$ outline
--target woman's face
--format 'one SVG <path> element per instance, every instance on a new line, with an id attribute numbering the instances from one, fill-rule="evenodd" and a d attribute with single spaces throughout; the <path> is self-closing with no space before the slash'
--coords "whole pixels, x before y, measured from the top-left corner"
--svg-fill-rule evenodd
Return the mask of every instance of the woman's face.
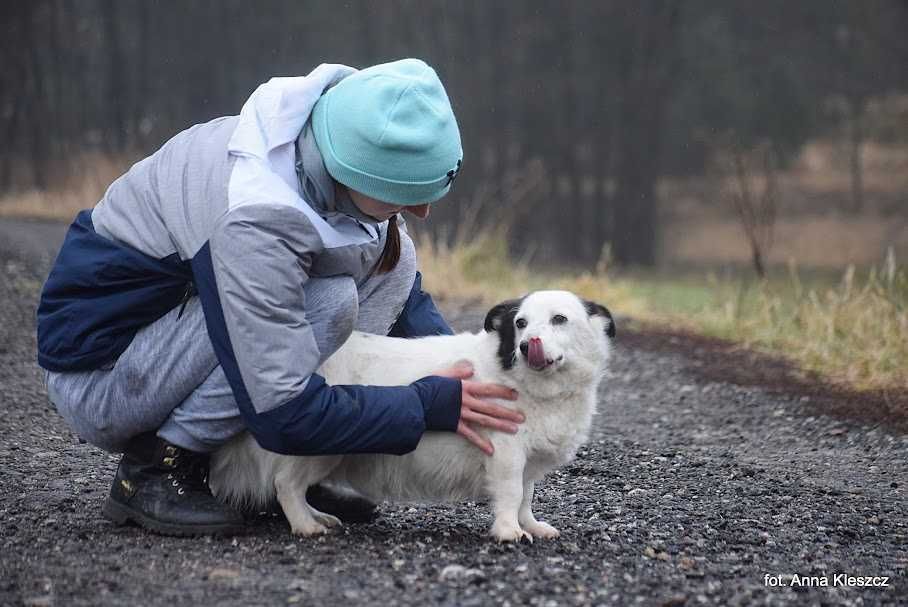
<path id="1" fill-rule="evenodd" d="M 425 203 L 420 205 L 396 205 L 380 201 L 348 188 L 348 192 L 351 199 L 360 211 L 380 221 L 384 221 L 402 211 L 407 212 L 421 219 L 425 219 L 429 214 L 429 204 Z"/>

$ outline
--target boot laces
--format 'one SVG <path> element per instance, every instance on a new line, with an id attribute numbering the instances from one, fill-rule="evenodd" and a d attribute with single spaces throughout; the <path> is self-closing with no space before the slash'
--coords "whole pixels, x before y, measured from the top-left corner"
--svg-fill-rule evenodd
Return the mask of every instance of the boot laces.
<path id="1" fill-rule="evenodd" d="M 201 455 L 188 453 L 181 450 L 174 456 L 175 465 L 172 471 L 168 474 L 167 479 L 171 481 L 171 485 L 179 495 L 184 495 L 187 491 L 211 493 L 208 483 L 208 457 Z"/>

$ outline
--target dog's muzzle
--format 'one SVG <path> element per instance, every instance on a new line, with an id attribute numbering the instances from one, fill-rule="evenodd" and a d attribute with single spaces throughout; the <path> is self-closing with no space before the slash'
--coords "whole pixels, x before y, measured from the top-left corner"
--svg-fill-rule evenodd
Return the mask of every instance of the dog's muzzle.
<path id="1" fill-rule="evenodd" d="M 528 366 L 532 369 L 538 371 L 543 370 L 555 362 L 552 359 L 547 357 L 540 337 L 532 337 L 527 341 L 520 342 L 519 346 L 521 354 L 526 358 Z"/>

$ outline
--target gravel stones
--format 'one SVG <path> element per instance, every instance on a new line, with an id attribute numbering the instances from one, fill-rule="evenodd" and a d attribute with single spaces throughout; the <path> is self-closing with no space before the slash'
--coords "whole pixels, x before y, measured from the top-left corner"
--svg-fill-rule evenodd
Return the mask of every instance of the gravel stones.
<path id="1" fill-rule="evenodd" d="M 626 347 L 619 337 L 612 367 L 602 385 L 601 403 L 591 438 L 573 463 L 550 475 L 536 491 L 536 515 L 562 530 L 561 539 L 499 546 L 486 536 L 491 520 L 486 503 L 383 504 L 380 519 L 313 539 L 295 539 L 281 516 L 261 515 L 248 535 L 234 538 L 167 538 L 109 524 L 100 514 L 117 458 L 78 441 L 47 401 L 34 353 L 34 306 L 52 251 L 27 250 L 24 245 L 53 248 L 54 227 L 15 227 L 24 236 L 11 248 L 0 223 L 0 458 L 0 604 L 219 605 L 277 604 L 486 605 L 752 605 L 896 605 L 908 602 L 907 439 L 888 430 L 806 413 L 801 398 L 704 379 L 688 371 L 684 351 L 658 352 Z M 889 588 L 802 588 L 766 586 L 764 575 L 809 576 L 844 574 L 891 576 Z M 448 314 L 459 329 L 478 329 L 486 310 L 470 306 Z"/>

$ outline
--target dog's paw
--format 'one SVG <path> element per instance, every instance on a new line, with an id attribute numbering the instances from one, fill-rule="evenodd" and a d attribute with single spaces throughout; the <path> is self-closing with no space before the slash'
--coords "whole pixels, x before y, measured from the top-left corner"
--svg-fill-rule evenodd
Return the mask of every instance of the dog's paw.
<path id="1" fill-rule="evenodd" d="M 294 535 L 300 535 L 306 537 L 310 537 L 328 533 L 328 529 L 325 525 L 315 520 L 291 525 L 291 530 Z"/>
<path id="2" fill-rule="evenodd" d="M 524 529 L 533 536 L 546 539 L 553 539 L 560 536 L 560 531 L 547 523 L 540 521 L 536 521 L 532 523 L 523 525 Z"/>
<path id="3" fill-rule="evenodd" d="M 492 527 L 490 534 L 500 542 L 518 542 L 526 538 L 531 544 L 533 541 L 533 536 L 526 532 L 520 527 L 515 525 L 501 524 L 496 522 Z"/>

